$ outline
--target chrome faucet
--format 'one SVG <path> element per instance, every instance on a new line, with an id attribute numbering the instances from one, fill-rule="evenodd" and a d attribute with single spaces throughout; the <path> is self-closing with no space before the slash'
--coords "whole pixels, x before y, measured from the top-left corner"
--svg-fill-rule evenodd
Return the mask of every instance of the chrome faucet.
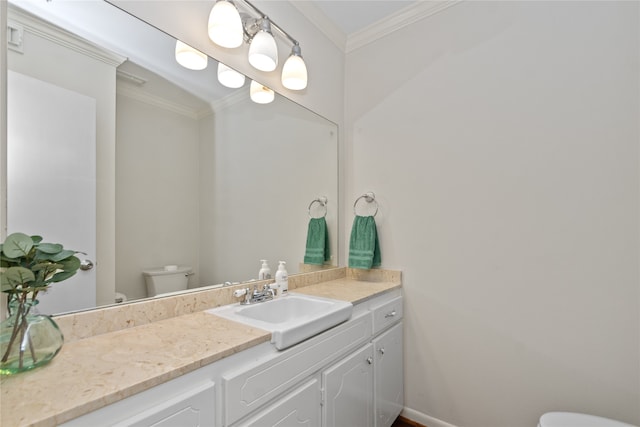
<path id="1" fill-rule="evenodd" d="M 244 296 L 244 299 L 240 303 L 241 305 L 245 305 L 257 303 L 266 301 L 271 300 L 276 296 L 276 292 L 269 284 L 265 284 L 262 289 L 263 290 L 258 290 L 257 285 L 254 285 L 253 292 L 249 287 L 241 289 L 234 291 L 234 297 L 238 298 Z"/>

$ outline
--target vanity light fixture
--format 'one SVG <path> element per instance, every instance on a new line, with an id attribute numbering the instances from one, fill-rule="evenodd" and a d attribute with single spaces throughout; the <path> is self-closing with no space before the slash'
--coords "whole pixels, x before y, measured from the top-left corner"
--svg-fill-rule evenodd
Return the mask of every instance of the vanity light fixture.
<path id="1" fill-rule="evenodd" d="M 218 0 L 213 7 L 210 13 L 208 23 L 208 34 L 210 39 L 218 45 L 227 48 L 235 48 L 242 45 L 244 34 L 243 24 L 239 13 L 235 5 L 230 0 Z"/>
<path id="2" fill-rule="evenodd" d="M 187 69 L 196 70 L 202 70 L 206 68 L 208 63 L 208 57 L 203 53 L 177 39 L 175 50 L 175 58 L 178 63 Z"/>
<path id="3" fill-rule="evenodd" d="M 270 103 L 274 100 L 275 96 L 274 91 L 263 85 L 257 82 L 252 80 L 250 86 L 250 97 L 253 102 L 260 104 L 266 104 Z"/>
<path id="4" fill-rule="evenodd" d="M 217 74 L 218 81 L 224 86 L 231 88 L 239 88 L 243 86 L 245 82 L 245 76 L 235 70 L 220 62 L 218 65 Z"/>
<path id="5" fill-rule="evenodd" d="M 281 80 L 284 87 L 293 90 L 301 90 L 306 88 L 307 84 L 307 69 L 304 60 L 302 59 L 300 46 L 297 43 L 293 45 L 291 54 L 285 62 L 282 72 Z"/>
<path id="6" fill-rule="evenodd" d="M 276 69 L 278 61 L 278 54 L 276 42 L 271 31 L 271 24 L 268 17 L 264 16 L 260 21 L 260 30 L 255 34 L 251 40 L 248 56 L 249 63 L 255 68 L 259 70 L 269 72 Z"/>
<path id="7" fill-rule="evenodd" d="M 261 71 L 270 72 L 276 70 L 278 63 L 278 53 L 277 46 L 272 29 L 277 30 L 292 46 L 292 51 L 282 70 L 281 80 L 284 87 L 291 90 L 302 90 L 306 88 L 308 79 L 307 69 L 301 54 L 301 49 L 299 43 L 255 6 L 246 0 L 235 0 L 235 4 L 229 0 L 217 0 L 210 13 L 208 31 L 210 39 L 220 46 L 228 48 L 239 47 L 243 40 L 249 44 L 248 62 L 255 68 Z M 238 9 L 238 5 L 244 5 L 242 14 Z"/>

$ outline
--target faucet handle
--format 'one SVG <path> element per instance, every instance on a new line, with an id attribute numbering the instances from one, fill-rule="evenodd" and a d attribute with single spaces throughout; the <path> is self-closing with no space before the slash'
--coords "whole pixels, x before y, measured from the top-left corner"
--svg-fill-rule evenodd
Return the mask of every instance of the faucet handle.
<path id="1" fill-rule="evenodd" d="M 275 285 L 275 283 L 270 283 L 272 284 L 265 284 L 263 288 L 263 293 L 271 295 L 271 297 L 276 297 L 277 293 L 277 287 L 273 287 L 270 285 Z"/>
<path id="2" fill-rule="evenodd" d="M 245 295 L 249 292 L 249 288 L 245 288 L 243 289 L 239 289 L 234 291 L 233 295 L 237 298 Z"/>

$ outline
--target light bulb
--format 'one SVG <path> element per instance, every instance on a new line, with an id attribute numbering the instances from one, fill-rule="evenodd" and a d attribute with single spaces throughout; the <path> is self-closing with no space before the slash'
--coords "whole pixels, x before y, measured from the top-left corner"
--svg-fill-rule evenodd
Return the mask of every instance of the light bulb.
<path id="1" fill-rule="evenodd" d="M 288 59 L 286 60 L 282 71 L 281 80 L 284 87 L 293 90 L 301 90 L 307 87 L 308 78 L 306 65 L 300 54 L 302 53 L 298 44 L 293 46 L 292 52 Z"/>
<path id="2" fill-rule="evenodd" d="M 208 57 L 203 53 L 182 42 L 177 39 L 175 50 L 175 58 L 178 63 L 187 69 L 196 70 L 202 70 L 206 68 L 208 63 Z"/>
<path id="3" fill-rule="evenodd" d="M 222 63 L 219 62 L 217 72 L 218 81 L 223 85 L 230 88 L 239 88 L 243 86 L 245 82 L 245 76 L 242 74 Z"/>
<path id="4" fill-rule="evenodd" d="M 240 46 L 243 41 L 243 27 L 239 12 L 233 3 L 227 0 L 218 0 L 213 7 L 209 15 L 208 28 L 208 34 L 210 39 L 215 43 L 220 46 L 228 48 L 235 48 Z"/>
<path id="5" fill-rule="evenodd" d="M 261 29 L 253 38 L 250 45 L 248 57 L 249 63 L 256 69 L 269 72 L 275 70 L 278 60 L 278 55 L 276 42 L 271 32 L 271 26 L 269 21 L 266 17 L 262 19 L 261 25 Z"/>
<path id="6" fill-rule="evenodd" d="M 275 97 L 274 91 L 256 81 L 252 81 L 250 87 L 250 97 L 253 102 L 260 104 L 267 104 L 273 101 Z"/>

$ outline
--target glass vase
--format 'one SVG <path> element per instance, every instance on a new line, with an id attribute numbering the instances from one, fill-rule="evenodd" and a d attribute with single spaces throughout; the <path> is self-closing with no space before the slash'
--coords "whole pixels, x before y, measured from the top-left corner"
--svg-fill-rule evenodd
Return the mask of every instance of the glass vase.
<path id="1" fill-rule="evenodd" d="M 63 334 L 51 317 L 38 314 L 34 307 L 37 303 L 37 300 L 19 302 L 14 300 L 9 303 L 9 317 L 0 323 L 0 374 L 9 375 L 33 369 L 46 364 L 60 351 L 64 341 Z"/>

